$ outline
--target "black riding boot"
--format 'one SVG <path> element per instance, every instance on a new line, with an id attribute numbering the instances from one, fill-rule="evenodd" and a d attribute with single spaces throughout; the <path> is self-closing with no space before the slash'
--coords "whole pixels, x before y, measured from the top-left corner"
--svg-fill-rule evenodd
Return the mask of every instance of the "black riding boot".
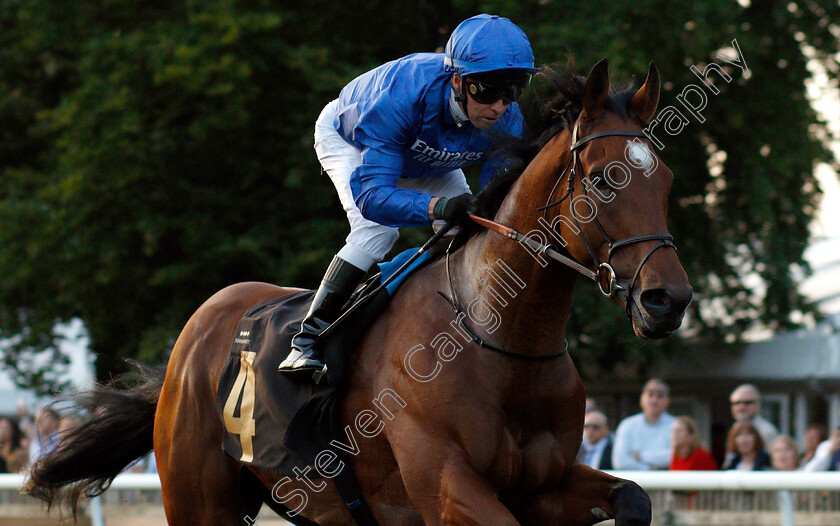
<path id="1" fill-rule="evenodd" d="M 311 377 L 318 383 L 326 374 L 326 366 L 317 339 L 321 332 L 337 318 L 343 306 L 352 294 L 366 272 L 336 256 L 335 255 L 313 299 L 310 309 L 301 323 L 301 330 L 292 338 L 290 355 L 277 367 L 280 373 L 290 377 L 304 379 Z"/>

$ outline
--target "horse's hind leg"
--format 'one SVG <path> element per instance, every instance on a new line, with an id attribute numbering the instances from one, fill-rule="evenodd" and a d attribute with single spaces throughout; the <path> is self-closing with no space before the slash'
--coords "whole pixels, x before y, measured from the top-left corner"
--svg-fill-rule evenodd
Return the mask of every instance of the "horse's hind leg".
<path id="1" fill-rule="evenodd" d="M 161 480 L 165 512 L 170 526 L 221 526 L 244 525 L 244 517 L 249 514 L 252 520 L 260 509 L 264 492 L 255 491 L 252 483 L 254 479 L 244 474 L 240 464 L 225 454 L 221 448 L 223 428 L 216 408 L 215 394 L 218 377 L 227 357 L 223 334 L 232 333 L 235 320 L 217 319 L 207 314 L 213 311 L 205 305 L 193 317 L 182 332 L 170 358 L 155 417 L 154 443 L 158 468 Z"/>
<path id="2" fill-rule="evenodd" d="M 522 522 L 528 524 L 551 525 L 561 524 L 578 526 L 591 525 L 614 517 L 616 526 L 649 526 L 651 522 L 651 502 L 646 492 L 634 482 L 614 477 L 577 463 L 559 486 L 552 490 L 535 496 L 527 508 L 527 518 Z"/>
<path id="3" fill-rule="evenodd" d="M 224 454 L 221 448 L 221 424 L 216 416 L 212 393 L 199 389 L 187 395 L 186 391 L 202 380 L 178 382 L 178 386 L 168 385 L 170 378 L 168 374 L 155 422 L 155 447 L 158 469 L 161 479 L 165 511 L 169 526 L 220 526 L 245 525 L 243 518 L 247 515 L 254 519 L 262 504 L 262 494 L 253 487 L 254 477 L 246 477 L 238 463 Z"/>

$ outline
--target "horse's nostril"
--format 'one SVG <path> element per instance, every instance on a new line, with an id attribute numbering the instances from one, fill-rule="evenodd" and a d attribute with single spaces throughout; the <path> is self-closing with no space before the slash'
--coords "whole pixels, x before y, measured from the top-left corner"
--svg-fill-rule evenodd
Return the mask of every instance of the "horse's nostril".
<path id="1" fill-rule="evenodd" d="M 650 289 L 642 292 L 640 298 L 641 303 L 644 309 L 650 314 L 656 316 L 669 314 L 673 309 L 674 305 L 674 301 L 667 289 Z"/>

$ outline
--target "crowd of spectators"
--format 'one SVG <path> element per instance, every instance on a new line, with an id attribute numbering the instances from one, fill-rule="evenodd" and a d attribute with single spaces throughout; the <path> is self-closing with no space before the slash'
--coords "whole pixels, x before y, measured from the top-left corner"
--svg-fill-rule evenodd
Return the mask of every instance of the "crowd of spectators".
<path id="1" fill-rule="evenodd" d="M 730 404 L 733 422 L 727 435 L 725 456 L 716 460 L 702 441 L 696 421 L 688 415 L 676 416 L 669 413 L 670 387 L 661 379 L 651 379 L 644 385 L 639 401 L 641 412 L 623 419 L 612 434 L 606 416 L 592 399 L 587 399 L 583 438 L 578 458 L 580 462 L 597 469 L 634 470 L 715 470 L 840 471 L 840 429 L 829 435 L 824 425 L 815 423 L 807 427 L 802 446 L 791 436 L 781 435 L 776 427 L 761 415 L 761 394 L 753 384 L 743 384 L 733 390 L 730 396 Z"/>
<path id="2" fill-rule="evenodd" d="M 717 470 L 719 465 L 702 442 L 696 422 L 689 416 L 674 416 L 669 413 L 670 388 L 663 380 L 651 379 L 644 385 L 639 401 L 641 412 L 623 419 L 612 433 L 606 416 L 592 399 L 587 399 L 583 435 L 578 461 L 596 469 L 607 470 Z M 760 415 L 761 399 L 759 390 L 750 383 L 736 388 L 730 396 L 733 421 L 726 442 L 726 454 L 721 463 L 722 470 L 840 471 L 840 428 L 829 435 L 824 425 L 816 423 L 807 427 L 802 447 L 789 435 L 780 435 L 775 426 Z M 32 419 L 26 405 L 21 403 L 16 416 L 0 416 L 0 473 L 18 473 L 57 446 L 60 436 L 70 431 L 77 423 L 73 416 L 62 417 L 50 407 L 40 408 Z M 134 472 L 156 473 L 155 456 L 151 454 L 130 468 Z"/>

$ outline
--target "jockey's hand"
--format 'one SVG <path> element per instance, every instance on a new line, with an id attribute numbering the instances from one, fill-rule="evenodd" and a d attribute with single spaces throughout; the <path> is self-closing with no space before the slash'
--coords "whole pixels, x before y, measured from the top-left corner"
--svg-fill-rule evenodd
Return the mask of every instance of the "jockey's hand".
<path id="1" fill-rule="evenodd" d="M 440 198 L 435 204 L 433 212 L 435 219 L 441 219 L 452 222 L 458 225 L 466 224 L 469 221 L 468 214 L 475 212 L 477 198 L 470 193 L 464 193 L 455 197 L 448 198 L 444 197 Z"/>

